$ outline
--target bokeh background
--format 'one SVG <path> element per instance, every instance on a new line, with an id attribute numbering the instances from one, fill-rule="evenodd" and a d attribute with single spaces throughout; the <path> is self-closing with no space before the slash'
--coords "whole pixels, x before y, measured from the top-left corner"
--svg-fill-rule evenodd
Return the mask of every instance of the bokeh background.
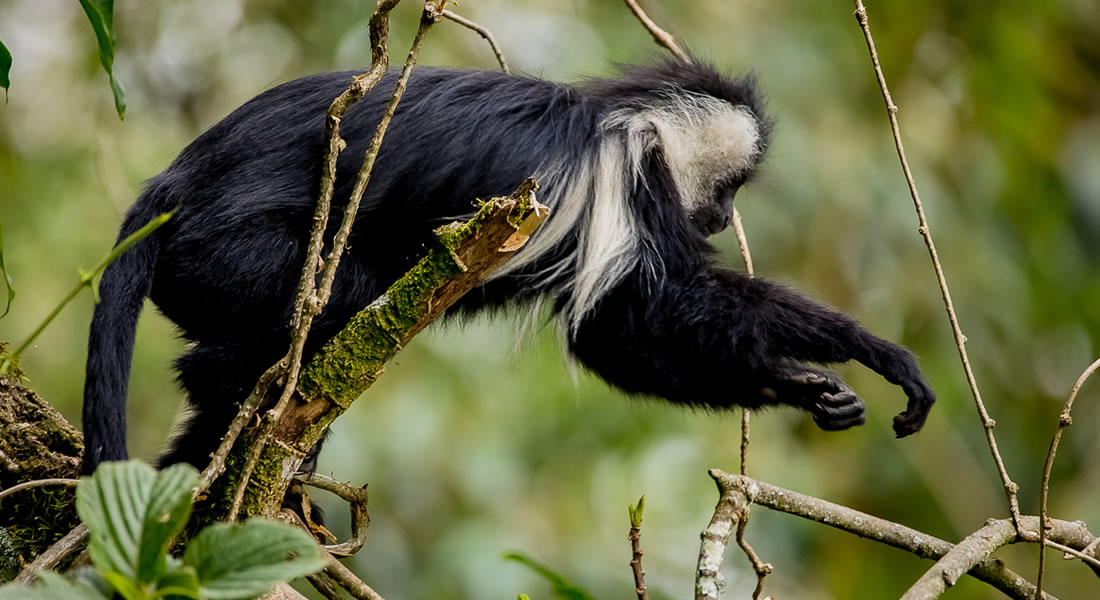
<path id="1" fill-rule="evenodd" d="M 518 317 L 434 327 L 404 351 L 376 386 L 338 422 L 321 459 L 321 471 L 371 486 L 371 537 L 352 567 L 389 599 L 550 597 L 549 585 L 501 554 L 516 549 L 546 563 L 601 598 L 631 598 L 626 506 L 646 494 L 643 541 L 652 597 L 681 599 L 690 595 L 699 535 L 717 499 L 707 468 L 737 469 L 738 415 L 712 415 L 623 397 L 566 361 L 552 327 L 525 328 Z M 794 412 L 773 411 L 755 418 L 750 472 L 773 483 L 846 504 L 954 541 L 1006 510 L 894 152 L 880 97 L 850 2 L 775 0 L 648 1 L 654 17 L 700 54 L 732 73 L 756 69 L 779 123 L 765 176 L 739 197 L 758 272 L 792 284 L 859 317 L 870 329 L 915 350 L 940 399 L 923 433 L 897 442 L 888 423 L 904 403 L 900 392 L 857 364 L 840 370 L 869 405 L 869 423 L 858 430 L 829 434 Z M 1100 350 L 1100 4 L 1093 0 L 870 2 L 872 25 L 900 115 L 911 161 L 969 343 L 972 361 L 1026 511 L 1035 512 L 1040 469 L 1062 401 L 1075 378 Z M 7 0 L 0 4 L 0 37 L 15 56 L 9 100 L 0 109 L 0 209 L 5 257 L 20 295 L 0 327 L 0 340 L 20 341 L 113 242 L 121 215 L 142 186 L 194 137 L 254 94 L 296 76 L 367 64 L 369 1 L 197 0 L 182 2 L 116 1 L 117 72 L 130 94 L 126 121 L 117 120 L 86 17 L 72 0 Z M 660 53 L 620 1 L 485 0 L 464 2 L 454 9 L 492 28 L 515 70 L 554 79 L 610 74 L 614 63 L 644 61 Z M 822 526 L 757 508 L 748 537 L 776 568 L 767 588 L 782 599 L 898 597 L 930 563 Z M 149 460 L 158 453 L 181 399 L 169 367 L 182 346 L 171 325 L 150 308 L 140 324 L 130 395 L 130 451 Z M 31 385 L 77 423 L 92 297 L 85 294 L 62 314 L 22 359 Z M 1100 413 L 1095 382 L 1085 390 L 1055 469 L 1050 513 L 1100 525 Z M 421 59 L 424 63 L 495 69 L 491 51 L 478 36 L 447 21 L 431 32 Z M 1100 598 L 1100 582 L 1082 566 L 1053 559 L 1049 589 L 1063 599 Z M 391 51 L 399 65 L 414 31 L 420 3 L 410 0 L 395 13 Z M 742 555 L 731 550 L 726 566 L 729 598 L 747 598 L 755 580 Z M 1035 547 L 1001 552 L 1014 568 L 1034 578 Z M 995 593 L 966 578 L 947 598 L 993 598 Z M 734 235 L 717 235 L 724 263 L 741 268 Z M 346 533 L 346 515 L 329 502 L 336 532 Z"/>

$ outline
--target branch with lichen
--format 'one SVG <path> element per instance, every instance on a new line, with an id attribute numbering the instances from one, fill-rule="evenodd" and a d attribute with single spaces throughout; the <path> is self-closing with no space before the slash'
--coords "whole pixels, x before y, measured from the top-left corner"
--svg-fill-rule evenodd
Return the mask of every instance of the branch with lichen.
<path id="1" fill-rule="evenodd" d="M 298 369 L 312 317 L 323 309 L 323 303 L 313 300 L 316 296 L 315 275 L 319 269 L 324 233 L 327 227 L 335 185 L 336 166 L 339 153 L 347 146 L 339 134 L 341 120 L 348 109 L 375 87 L 389 66 L 388 46 L 389 14 L 401 0 L 380 0 L 369 22 L 372 62 L 368 71 L 354 78 L 348 88 L 332 102 L 326 116 L 325 136 L 326 140 L 318 201 L 315 210 L 304 264 L 292 313 L 290 349 L 287 354 L 261 376 L 235 417 L 201 477 L 202 487 L 208 487 L 225 471 L 225 462 L 237 439 L 256 411 L 271 385 L 277 380 Z M 329 258 L 339 257 L 340 253 L 330 252 Z"/>
<path id="2" fill-rule="evenodd" d="M 511 196 L 486 201 L 468 222 L 445 225 L 435 231 L 434 246 L 423 259 L 370 305 L 361 311 L 303 367 L 300 381 L 281 417 L 274 423 L 270 440 L 263 447 L 242 499 L 241 512 L 250 515 L 275 515 L 287 488 L 309 450 L 322 438 L 329 425 L 382 374 L 385 364 L 418 333 L 439 317 L 463 295 L 475 287 L 519 248 L 548 215 L 550 211 L 535 200 L 536 183 L 529 178 Z M 227 458 L 228 471 L 211 490 L 207 519 L 220 519 L 229 513 L 225 501 L 227 490 L 236 488 L 241 466 L 247 459 L 246 451 L 256 433 L 246 431 L 244 448 L 237 447 Z"/>
<path id="3" fill-rule="evenodd" d="M 241 468 L 240 478 L 227 519 L 235 520 L 263 446 L 270 438 L 276 424 L 286 409 L 298 383 L 305 343 L 312 319 L 320 314 L 330 297 L 336 273 L 358 211 L 359 204 L 368 185 L 384 136 L 402 98 L 413 68 L 418 61 L 420 49 L 429 29 L 442 18 L 441 12 L 447 0 L 426 0 L 419 24 L 404 65 L 366 152 L 348 203 L 345 207 L 342 222 L 334 237 L 331 249 L 321 270 L 320 281 L 314 289 L 315 273 L 320 263 L 307 260 L 303 273 L 291 327 L 294 331 L 290 353 L 287 358 L 289 362 L 279 399 L 263 418 L 260 435 L 255 437 L 247 459 Z M 327 181 L 333 186 L 335 157 L 330 155 L 322 181 L 322 195 Z M 323 235 L 324 225 L 318 220 L 314 225 L 318 235 Z M 372 52 L 375 65 L 387 62 Z M 317 214 L 322 212 L 319 204 Z"/>

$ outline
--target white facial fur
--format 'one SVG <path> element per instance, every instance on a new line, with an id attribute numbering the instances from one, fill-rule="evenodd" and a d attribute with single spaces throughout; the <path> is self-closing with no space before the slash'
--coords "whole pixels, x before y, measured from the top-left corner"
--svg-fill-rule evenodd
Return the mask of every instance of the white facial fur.
<path id="1" fill-rule="evenodd" d="M 669 92 L 664 98 L 667 102 L 641 110 L 622 109 L 611 114 L 602 122 L 603 135 L 598 145 L 582 158 L 569 157 L 540 171 L 536 176 L 548 192 L 540 199 L 552 208 L 551 216 L 520 252 L 493 274 L 493 278 L 511 274 L 533 263 L 572 234 L 577 237 L 575 251 L 534 276 L 538 279 L 559 280 L 572 269 L 572 277 L 559 284 L 557 292 L 568 291 L 569 299 L 563 315 L 570 333 L 574 333 L 585 315 L 632 270 L 640 265 L 658 281 L 663 271 L 659 256 L 640 251 L 647 240 L 637 227 L 626 194 L 641 177 L 645 152 L 660 144 L 687 213 L 712 202 L 718 182 L 751 169 L 760 150 L 758 122 L 748 110 L 706 95 Z"/>
<path id="2" fill-rule="evenodd" d="M 646 131 L 654 131 L 657 137 L 646 145 L 660 143 L 687 212 L 712 203 L 718 182 L 737 175 L 752 167 L 759 152 L 760 134 L 756 119 L 746 108 L 733 106 L 728 103 L 709 96 L 679 92 L 667 94 L 668 103 L 645 111 L 613 115 L 609 120 L 620 124 L 635 136 L 643 136 Z"/>

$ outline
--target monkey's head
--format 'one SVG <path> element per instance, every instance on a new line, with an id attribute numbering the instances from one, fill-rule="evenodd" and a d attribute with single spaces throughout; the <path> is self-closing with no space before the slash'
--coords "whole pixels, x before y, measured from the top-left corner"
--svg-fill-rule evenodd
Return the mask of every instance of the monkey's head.
<path id="1" fill-rule="evenodd" d="M 604 125 L 626 132 L 630 157 L 636 160 L 649 151 L 658 153 L 674 184 L 681 204 L 694 227 L 707 236 L 720 232 L 732 224 L 734 198 L 741 187 L 750 180 L 768 148 L 772 122 L 765 114 L 763 102 L 754 77 L 728 78 L 706 63 L 669 60 L 653 66 L 627 68 L 627 77 L 604 89 L 609 96 L 615 94 L 621 107 L 612 112 Z"/>

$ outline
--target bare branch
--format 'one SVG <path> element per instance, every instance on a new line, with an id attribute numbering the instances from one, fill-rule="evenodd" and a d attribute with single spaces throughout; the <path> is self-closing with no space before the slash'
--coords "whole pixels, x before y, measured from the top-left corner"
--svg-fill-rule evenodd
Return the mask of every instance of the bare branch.
<path id="1" fill-rule="evenodd" d="M 916 600 L 937 598 L 982 560 L 991 556 L 993 552 L 1017 538 L 1017 532 L 1012 522 L 1004 520 L 989 521 L 985 526 L 968 536 L 945 555 L 903 594 L 902 600 Z"/>
<path id="2" fill-rule="evenodd" d="M 509 67 L 505 58 L 493 35 L 489 29 L 457 14 L 448 9 L 446 9 L 441 12 L 444 17 L 476 32 L 488 42 L 501 68 L 504 73 L 510 73 Z"/>
<path id="3" fill-rule="evenodd" d="M 730 487 L 723 488 L 722 480 L 715 478 L 719 486 L 720 496 L 710 522 L 701 535 L 701 544 L 695 579 L 695 600 L 718 600 L 721 591 L 726 585 L 720 571 L 731 536 L 744 511 L 750 503 L 749 497 L 743 491 Z"/>
<path id="4" fill-rule="evenodd" d="M 717 483 L 722 495 L 735 498 L 740 494 L 755 504 L 818 522 L 875 541 L 910 552 L 919 557 L 939 560 L 955 547 L 948 542 L 914 529 L 840 505 L 785 489 L 743 476 L 729 474 L 713 468 L 710 473 Z M 989 584 L 1010 597 L 1019 600 L 1033 600 L 1036 588 L 1018 574 L 1008 569 L 998 560 L 987 557 L 977 563 L 969 573 L 973 577 Z M 1081 523 L 1054 520 L 1055 530 L 1052 536 L 1072 547 L 1083 548 L 1094 538 Z M 1037 526 L 1038 520 L 1034 517 L 1027 517 L 1024 522 Z M 1043 599 L 1055 598 L 1044 592 Z"/>
<path id="5" fill-rule="evenodd" d="M 323 596 L 328 600 L 344 600 L 344 596 L 340 588 L 328 575 L 323 572 L 319 572 L 311 575 L 307 575 L 307 579 L 314 588 Z"/>
<path id="6" fill-rule="evenodd" d="M 28 584 L 34 580 L 38 571 L 54 569 L 63 560 L 83 545 L 88 539 L 89 535 L 88 528 L 84 523 L 80 523 L 61 539 L 26 566 L 14 580 L 15 583 Z"/>
<path id="7" fill-rule="evenodd" d="M 991 520 L 982 528 L 970 535 L 945 555 L 915 583 L 907 591 L 901 600 L 919 600 L 937 598 L 982 560 L 989 560 L 992 553 L 1002 546 L 1020 541 L 1032 541 L 1036 538 L 1040 520 L 1035 517 L 1025 516 L 1020 519 L 1023 530 L 1018 532 L 1015 525 L 1009 520 Z M 1050 523 L 1050 529 L 1058 528 L 1055 535 L 1081 547 L 1088 547 L 1081 535 L 1091 536 L 1080 523 L 1058 521 Z M 1045 545 L 1080 558 L 1094 568 L 1100 566 L 1100 561 L 1064 543 L 1047 541 Z M 1039 589 L 1037 584 L 1035 590 L 1029 597 L 1038 599 Z"/>
<path id="8" fill-rule="evenodd" d="M 0 490 L 0 499 L 13 495 L 20 491 L 40 487 L 56 485 L 63 486 L 74 486 L 79 483 L 79 479 L 61 478 L 50 478 L 24 482 L 2 490 Z"/>
<path id="9" fill-rule="evenodd" d="M 342 587 L 358 600 L 384 600 L 384 598 L 368 585 L 359 578 L 345 566 L 334 558 L 330 558 L 329 565 L 323 572 L 330 576 Z"/>
<path id="10" fill-rule="evenodd" d="M 672 52 L 677 58 L 686 62 L 690 62 L 690 57 L 677 44 L 674 37 L 668 32 L 657 25 L 640 6 L 636 0 L 625 0 L 626 4 L 643 25 L 652 35 L 656 43 Z"/>
<path id="11" fill-rule="evenodd" d="M 965 346 L 967 339 L 961 330 L 941 263 L 939 259 L 914 179 L 906 157 L 896 113 L 899 109 L 893 102 L 882 70 L 869 27 L 867 13 L 862 0 L 855 0 L 855 15 L 864 35 L 874 69 L 886 107 L 897 152 L 919 220 L 918 230 L 923 237 L 931 258 L 967 381 L 982 423 L 987 441 L 1001 479 L 1013 521 L 1019 529 L 1020 515 L 1017 495 L 1019 487 L 1010 477 L 1006 469 L 993 432 L 996 423 L 990 416 L 983 401 L 973 373 Z"/>
<path id="12" fill-rule="evenodd" d="M 365 543 L 370 520 L 368 512 L 368 493 L 366 484 L 360 487 L 353 486 L 316 473 L 310 473 L 297 476 L 303 483 L 335 494 L 348 503 L 350 507 L 352 536 L 347 542 L 334 545 L 323 545 L 322 547 L 331 554 L 343 557 L 350 556 L 358 552 Z"/>
<path id="13" fill-rule="evenodd" d="M 1040 491 L 1040 521 L 1044 526 L 1039 529 L 1039 561 L 1036 585 L 1038 589 L 1042 590 L 1044 577 L 1045 565 L 1046 525 L 1048 517 L 1048 507 L 1049 481 L 1061 436 L 1065 428 L 1072 424 L 1071 412 L 1073 404 L 1080 389 L 1088 378 L 1100 367 L 1100 359 L 1097 359 L 1080 375 L 1073 386 L 1060 414 L 1058 424 L 1053 435 L 1042 473 Z"/>

